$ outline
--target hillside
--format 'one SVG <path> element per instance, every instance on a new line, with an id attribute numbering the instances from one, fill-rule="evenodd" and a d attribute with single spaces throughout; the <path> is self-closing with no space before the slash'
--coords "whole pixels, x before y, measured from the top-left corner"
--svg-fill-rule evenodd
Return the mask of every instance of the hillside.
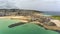
<path id="1" fill-rule="evenodd" d="M 0 16 L 16 16 L 27 15 L 31 15 L 35 13 L 42 13 L 42 12 L 34 10 L 30 10 L 18 9 L 0 9 Z"/>

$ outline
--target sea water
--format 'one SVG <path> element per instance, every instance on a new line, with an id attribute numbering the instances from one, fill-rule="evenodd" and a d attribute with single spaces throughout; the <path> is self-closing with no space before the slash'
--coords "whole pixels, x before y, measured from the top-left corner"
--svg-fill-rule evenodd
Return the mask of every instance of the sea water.
<path id="1" fill-rule="evenodd" d="M 17 27 L 9 28 L 8 26 L 15 23 L 20 22 L 20 20 L 16 20 L 6 19 L 0 19 L 0 34 L 59 34 L 57 32 L 49 30 L 45 30 L 44 28 L 32 23 L 28 23 L 23 25 L 15 26 Z"/>
<path id="2" fill-rule="evenodd" d="M 60 16 L 60 12 L 56 11 L 43 11 L 43 14 L 48 15 L 59 16 Z"/>

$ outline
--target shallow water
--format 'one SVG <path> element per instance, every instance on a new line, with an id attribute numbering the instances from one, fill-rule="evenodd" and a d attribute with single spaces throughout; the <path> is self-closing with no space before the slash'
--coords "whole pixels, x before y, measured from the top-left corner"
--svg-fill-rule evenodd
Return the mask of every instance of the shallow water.
<path id="1" fill-rule="evenodd" d="M 5 19 L 0 19 L 0 34 L 59 34 L 57 32 L 49 30 L 45 30 L 45 29 L 35 24 L 29 23 L 19 26 L 13 27 L 14 28 L 9 28 L 8 26 L 17 22 L 19 22 L 19 20 L 15 20 Z"/>

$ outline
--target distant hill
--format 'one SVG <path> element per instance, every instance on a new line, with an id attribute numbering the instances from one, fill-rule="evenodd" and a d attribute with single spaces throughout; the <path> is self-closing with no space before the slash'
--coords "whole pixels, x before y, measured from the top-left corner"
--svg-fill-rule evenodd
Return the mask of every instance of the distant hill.
<path id="1" fill-rule="evenodd" d="M 18 9 L 0 9 L 0 16 L 11 16 L 12 15 L 19 16 L 23 14 L 24 15 L 30 15 L 36 13 L 41 13 L 43 12 L 34 10 L 30 10 Z"/>

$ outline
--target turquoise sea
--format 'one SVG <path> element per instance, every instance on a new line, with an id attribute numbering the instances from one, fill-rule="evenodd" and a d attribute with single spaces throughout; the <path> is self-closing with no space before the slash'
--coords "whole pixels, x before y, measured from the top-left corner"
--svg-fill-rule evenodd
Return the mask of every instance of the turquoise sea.
<path id="1" fill-rule="evenodd" d="M 29 23 L 22 25 L 11 28 L 8 27 L 9 25 L 19 22 L 19 20 L 15 20 L 5 19 L 0 19 L 0 34 L 58 34 L 58 32 L 53 31 L 49 30 L 45 30 L 44 28 L 32 23 Z"/>

